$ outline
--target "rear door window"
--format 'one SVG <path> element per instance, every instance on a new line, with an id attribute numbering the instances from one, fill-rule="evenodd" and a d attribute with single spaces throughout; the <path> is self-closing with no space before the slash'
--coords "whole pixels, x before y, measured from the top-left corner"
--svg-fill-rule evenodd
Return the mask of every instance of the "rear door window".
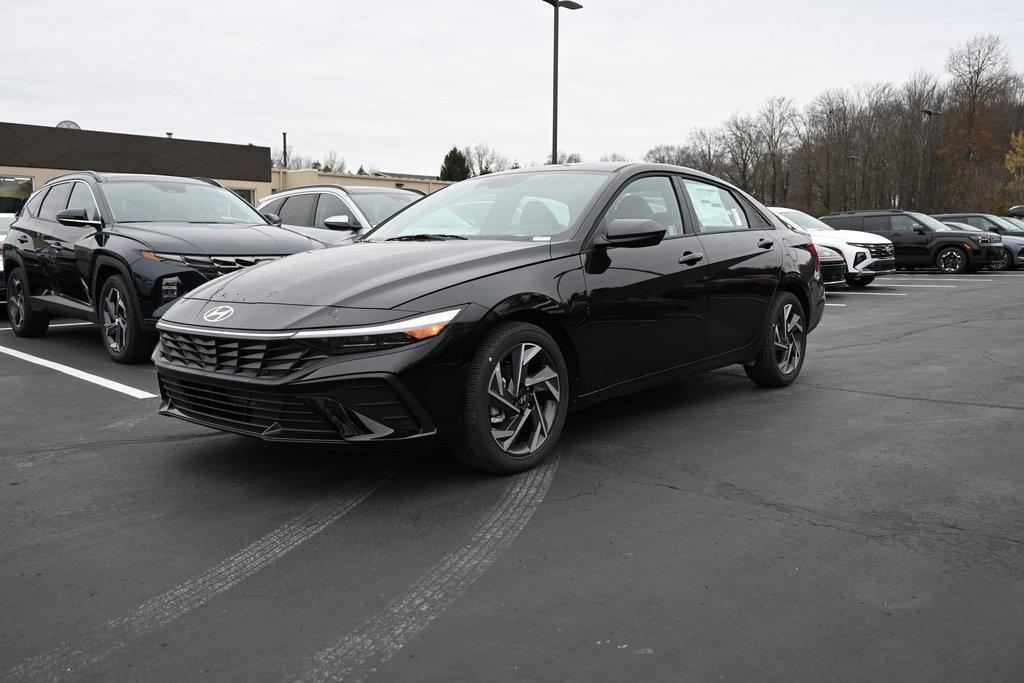
<path id="1" fill-rule="evenodd" d="M 705 183 L 684 178 L 683 184 L 693 206 L 698 223 L 698 228 L 703 232 L 721 232 L 750 229 L 750 224 L 741 206 L 728 190 Z"/>
<path id="2" fill-rule="evenodd" d="M 314 210 L 318 194 L 312 193 L 289 196 L 282 207 L 279 215 L 283 224 L 305 227 L 313 227 L 313 218 Z"/>
<path id="3" fill-rule="evenodd" d="M 71 183 L 62 183 L 51 187 L 40 208 L 39 218 L 47 221 L 56 222 L 56 214 L 66 208 L 71 191 Z"/>
<path id="4" fill-rule="evenodd" d="M 863 220 L 863 225 L 861 230 L 872 233 L 879 234 L 883 234 L 891 232 L 891 224 L 889 216 L 866 216 Z"/>

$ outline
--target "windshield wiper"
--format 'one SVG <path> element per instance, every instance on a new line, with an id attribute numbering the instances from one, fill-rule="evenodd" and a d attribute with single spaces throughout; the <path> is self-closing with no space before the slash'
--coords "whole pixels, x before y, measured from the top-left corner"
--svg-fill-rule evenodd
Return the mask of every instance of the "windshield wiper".
<path id="1" fill-rule="evenodd" d="M 389 238 L 383 241 L 434 241 L 457 240 L 467 240 L 468 238 L 464 236 L 451 234 L 415 234 L 411 235 L 405 235 Z"/>

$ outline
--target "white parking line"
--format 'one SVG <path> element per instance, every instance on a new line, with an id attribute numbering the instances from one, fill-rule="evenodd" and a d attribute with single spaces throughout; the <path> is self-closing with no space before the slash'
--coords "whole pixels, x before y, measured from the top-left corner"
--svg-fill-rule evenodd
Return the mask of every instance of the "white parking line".
<path id="1" fill-rule="evenodd" d="M 832 303 L 826 303 L 825 306 L 834 307 L 844 307 L 848 306 L 846 304 Z"/>
<path id="2" fill-rule="evenodd" d="M 66 327 L 85 326 L 93 326 L 95 323 L 87 322 L 78 322 L 76 323 L 64 323 L 50 324 L 48 328 Z M 13 329 L 10 327 L 0 327 L 0 331 L 10 331 Z"/>
<path id="3" fill-rule="evenodd" d="M 951 278 L 927 277 L 919 276 L 915 277 L 909 276 L 900 276 L 896 277 L 886 277 L 884 282 L 889 282 L 890 280 L 911 281 L 944 282 L 952 282 L 963 281 L 963 278 L 955 277 Z M 970 282 L 993 282 L 996 280 L 990 279 L 971 279 Z"/>
<path id="4" fill-rule="evenodd" d="M 836 293 L 835 296 L 860 295 L 883 296 L 909 296 L 904 293 L 871 292 L 863 292 L 846 290 L 840 293 Z"/>
<path id="5" fill-rule="evenodd" d="M 65 365 L 34 356 L 6 347 L 0 346 L 0 352 L 30 363 L 36 364 L 68 375 L 127 395 L 137 399 L 148 399 L 157 398 L 157 395 L 125 385 L 115 381 L 106 379 Z"/>
<path id="6" fill-rule="evenodd" d="M 928 285 L 906 284 L 886 284 L 879 286 L 896 287 L 923 288 L 956 288 L 956 285 Z"/>
<path id="7" fill-rule="evenodd" d="M 491 509 L 466 545 L 450 553 L 414 584 L 408 593 L 392 602 L 361 625 L 348 632 L 338 643 L 317 653 L 314 665 L 298 678 L 304 680 L 365 680 L 438 617 L 494 563 L 500 553 L 506 549 L 523 529 L 543 500 L 557 469 L 559 457 L 557 452 L 542 465 L 512 479 L 501 498 Z"/>

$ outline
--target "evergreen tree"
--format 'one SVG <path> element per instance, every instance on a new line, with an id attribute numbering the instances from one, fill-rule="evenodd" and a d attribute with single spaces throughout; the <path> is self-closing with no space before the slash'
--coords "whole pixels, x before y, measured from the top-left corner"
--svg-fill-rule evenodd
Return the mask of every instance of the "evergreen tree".
<path id="1" fill-rule="evenodd" d="M 469 160 L 464 153 L 454 146 L 446 155 L 443 161 L 439 174 L 440 179 L 444 181 L 460 181 L 469 178 L 472 174 L 472 169 Z"/>

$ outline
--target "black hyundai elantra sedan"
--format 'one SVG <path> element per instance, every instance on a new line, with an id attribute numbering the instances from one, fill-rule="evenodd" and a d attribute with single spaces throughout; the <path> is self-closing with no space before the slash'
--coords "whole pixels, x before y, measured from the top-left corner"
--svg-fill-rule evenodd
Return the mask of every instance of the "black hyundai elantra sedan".
<path id="1" fill-rule="evenodd" d="M 536 465 L 555 448 L 570 409 L 677 379 L 695 371 L 741 363 L 754 383 L 778 388 L 795 380 L 805 360 L 806 336 L 822 318 L 825 298 L 816 250 L 808 237 L 786 229 L 763 205 L 730 184 L 697 171 L 666 165 L 601 163 L 524 169 L 474 178 L 446 188 L 408 207 L 350 246 L 295 255 L 217 279 L 189 292 L 166 312 L 158 326 L 162 338 L 154 354 L 162 397 L 161 413 L 227 431 L 279 442 L 333 444 L 353 448 L 447 441 L 464 463 L 496 473 L 517 472 Z"/>

